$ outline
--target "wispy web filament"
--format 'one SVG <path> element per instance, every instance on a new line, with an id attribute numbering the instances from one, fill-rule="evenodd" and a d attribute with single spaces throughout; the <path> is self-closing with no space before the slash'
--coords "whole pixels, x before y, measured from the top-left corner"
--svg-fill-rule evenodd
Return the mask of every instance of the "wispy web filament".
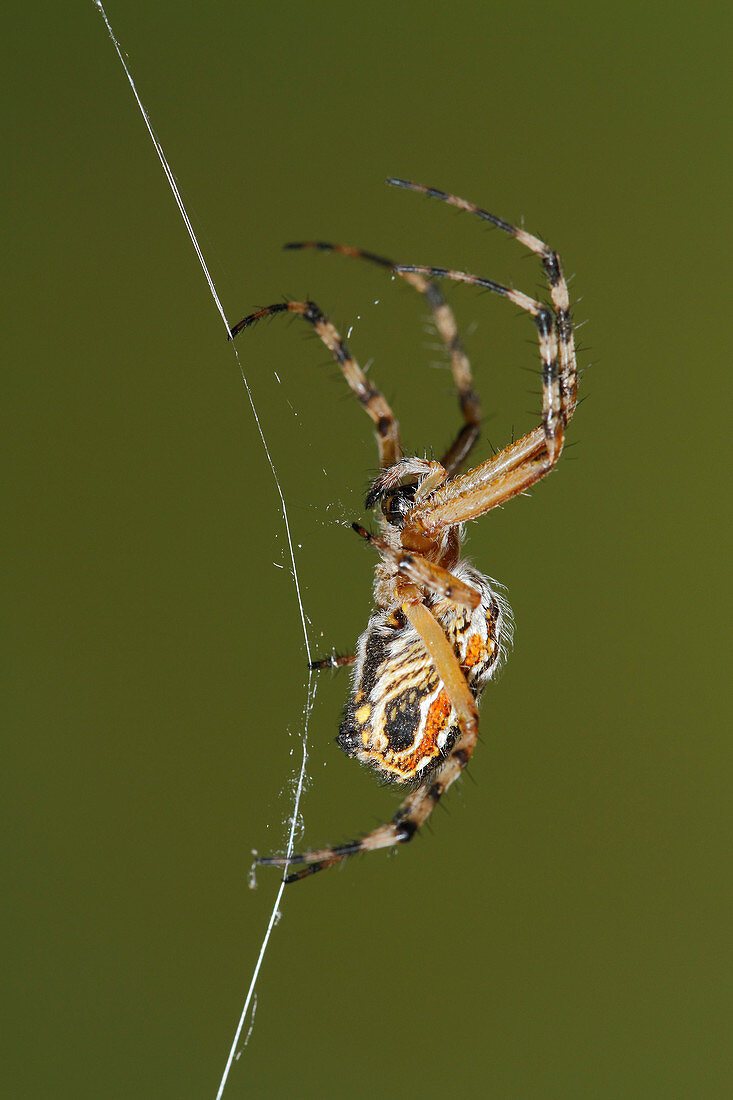
<path id="1" fill-rule="evenodd" d="M 184 204 L 174 176 L 162 147 L 156 135 L 147 111 L 140 97 L 117 38 L 113 31 L 101 0 L 93 0 L 105 23 L 107 31 L 116 51 L 143 119 L 206 279 L 211 294 L 228 334 L 231 328 Z M 312 660 L 305 615 L 286 502 L 249 385 L 236 347 L 232 342 L 231 347 L 236 358 L 258 432 L 272 475 L 280 501 L 281 510 L 291 564 L 291 569 L 298 605 L 309 666 Z M 284 886 L 283 879 L 277 893 L 223 1074 L 216 1096 L 216 1100 L 222 1097 L 254 994 L 256 984 L 272 931 L 277 919 Z M 308 725 L 315 695 L 313 673 L 309 670 L 302 739 L 302 760 L 296 784 L 287 845 L 287 856 L 292 856 L 306 774 Z"/>

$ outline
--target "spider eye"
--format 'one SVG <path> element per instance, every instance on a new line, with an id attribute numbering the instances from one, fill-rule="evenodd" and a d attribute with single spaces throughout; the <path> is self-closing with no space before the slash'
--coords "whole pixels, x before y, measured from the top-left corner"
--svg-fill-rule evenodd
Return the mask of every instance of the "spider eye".
<path id="1" fill-rule="evenodd" d="M 397 505 L 398 503 L 398 494 L 392 493 L 382 499 L 382 510 L 385 517 L 392 525 L 397 525 L 398 515 Z"/>
<path id="2" fill-rule="evenodd" d="M 382 498 L 381 504 L 383 515 L 390 524 L 398 529 L 402 529 L 406 515 L 411 509 L 413 505 L 415 492 L 417 487 L 415 483 L 399 486 L 395 491 Z"/>

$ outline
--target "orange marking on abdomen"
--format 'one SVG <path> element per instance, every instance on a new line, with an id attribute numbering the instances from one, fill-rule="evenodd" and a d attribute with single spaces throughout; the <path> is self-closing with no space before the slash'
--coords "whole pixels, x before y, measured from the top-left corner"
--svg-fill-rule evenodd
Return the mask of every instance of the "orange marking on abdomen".
<path id="1" fill-rule="evenodd" d="M 467 648 L 466 656 L 463 662 L 463 666 L 469 668 L 473 667 L 486 658 L 486 650 L 482 638 L 478 635 L 474 633 L 469 642 Z"/>
<path id="2" fill-rule="evenodd" d="M 441 750 L 438 744 L 439 735 L 444 731 L 452 710 L 452 706 L 444 688 L 439 693 L 427 711 L 425 723 L 416 732 L 416 739 L 412 748 L 402 753 L 388 751 L 381 756 L 381 767 L 407 781 L 424 770 L 428 763 L 440 756 Z"/>

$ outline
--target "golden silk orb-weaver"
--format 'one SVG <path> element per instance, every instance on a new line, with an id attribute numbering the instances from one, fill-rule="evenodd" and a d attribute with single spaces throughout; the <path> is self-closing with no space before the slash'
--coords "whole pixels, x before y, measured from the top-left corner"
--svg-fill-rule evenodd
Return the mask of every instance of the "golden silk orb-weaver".
<path id="1" fill-rule="evenodd" d="M 388 179 L 388 184 L 435 198 L 497 226 L 539 257 L 549 286 L 551 307 L 492 280 L 445 268 L 397 264 L 373 253 L 316 240 L 286 245 L 288 249 L 313 249 L 359 258 L 382 266 L 414 287 L 425 298 L 450 358 L 463 424 L 441 462 L 403 455 L 398 423 L 385 398 L 367 378 L 335 328 L 313 301 L 284 301 L 255 311 L 231 329 L 231 338 L 264 317 L 278 313 L 292 313 L 309 323 L 337 361 L 347 382 L 375 426 L 381 471 L 367 493 L 365 509 L 380 508 L 380 535 L 371 534 L 356 523 L 353 528 L 379 553 L 374 588 L 376 608 L 352 655 L 313 662 L 314 669 L 352 665 L 351 689 L 337 741 L 345 752 L 373 768 L 382 779 L 406 785 L 411 790 L 390 822 L 349 843 L 294 855 L 261 857 L 257 863 L 284 867 L 300 865 L 285 881 L 293 882 L 341 862 L 355 854 L 409 842 L 468 763 L 477 741 L 479 696 L 501 664 L 511 640 L 512 625 L 509 607 L 493 582 L 460 557 L 463 526 L 533 486 L 553 469 L 563 450 L 565 432 L 577 402 L 577 368 L 567 284 L 558 254 L 541 240 L 455 195 L 400 179 Z M 481 433 L 481 407 L 453 314 L 435 280 L 446 279 L 485 288 L 518 306 L 535 320 L 542 364 L 542 417 L 540 425 L 467 473 L 459 472 Z"/>

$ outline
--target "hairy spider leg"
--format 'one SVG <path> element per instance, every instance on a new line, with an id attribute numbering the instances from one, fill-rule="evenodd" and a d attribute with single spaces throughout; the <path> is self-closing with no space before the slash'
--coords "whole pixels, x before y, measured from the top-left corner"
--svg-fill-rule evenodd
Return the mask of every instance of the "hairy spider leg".
<path id="1" fill-rule="evenodd" d="M 406 547 L 418 550 L 440 530 L 479 516 L 528 488 L 550 472 L 559 458 L 563 447 L 566 421 L 563 413 L 558 362 L 558 338 L 552 311 L 524 294 L 484 278 L 444 268 L 419 267 L 420 272 L 431 277 L 441 277 L 483 287 L 513 302 L 532 316 L 537 327 L 542 368 L 543 392 L 543 417 L 540 429 L 543 446 L 539 453 L 535 449 L 536 433 L 530 433 L 489 460 L 438 489 L 423 503 L 416 506 L 404 522 L 402 541 Z"/>
<path id="2" fill-rule="evenodd" d="M 283 856 L 261 857 L 256 862 L 262 865 L 288 867 L 293 864 L 304 864 L 301 870 L 287 875 L 285 882 L 289 884 L 339 863 L 354 854 L 395 846 L 410 840 L 424 823 L 442 796 L 458 777 L 470 759 L 478 737 L 478 715 L 476 702 L 470 690 L 455 653 L 440 624 L 424 604 L 417 601 L 403 603 L 402 609 L 423 641 L 458 719 L 460 734 L 456 743 L 444 762 L 423 785 L 405 799 L 390 822 L 377 828 L 362 838 L 340 845 L 294 855 L 289 858 Z"/>
<path id="3" fill-rule="evenodd" d="M 559 337 L 560 383 L 564 419 L 567 424 L 572 416 L 577 402 L 577 364 L 568 287 L 559 254 L 539 238 L 476 205 L 448 192 L 399 178 L 388 178 L 386 184 L 438 199 L 460 210 L 476 216 L 511 236 L 541 259 L 543 270 L 549 285 L 555 316 L 555 323 Z"/>
<path id="4" fill-rule="evenodd" d="M 554 314 L 549 308 L 525 294 L 491 280 L 467 273 L 446 268 L 417 265 L 403 265 L 405 270 L 432 277 L 443 278 L 482 287 L 507 299 L 532 316 L 536 324 L 543 367 L 543 425 L 546 447 L 551 458 L 556 461 L 562 448 L 564 423 L 560 382 L 558 367 L 558 343 Z"/>
<path id="5" fill-rule="evenodd" d="M 230 330 L 230 338 L 234 338 L 241 331 L 267 316 L 279 313 L 291 313 L 301 317 L 313 326 L 316 333 L 337 361 L 348 384 L 373 422 L 379 450 L 380 465 L 384 468 L 393 464 L 401 459 L 402 453 L 398 422 L 386 400 L 378 389 L 370 383 L 333 324 L 328 319 L 314 302 L 283 301 L 260 309 L 247 316 Z"/>
<path id="6" fill-rule="evenodd" d="M 460 408 L 464 422 L 452 444 L 440 461 L 449 476 L 456 472 L 465 462 L 480 436 L 482 415 L 480 400 L 473 387 L 471 366 L 460 337 L 454 314 L 437 285 L 421 275 L 399 269 L 399 265 L 384 257 L 371 252 L 350 246 L 320 241 L 290 242 L 283 247 L 287 250 L 312 249 L 364 260 L 390 270 L 416 289 L 424 298 L 431 311 L 439 335 L 449 355 Z"/>
<path id="7" fill-rule="evenodd" d="M 398 573 L 414 584 L 458 605 L 474 609 L 481 603 L 480 593 L 474 588 L 460 580 L 443 567 L 411 552 L 395 550 L 383 539 L 369 532 L 357 523 L 351 524 L 355 532 L 380 551 L 385 559 L 393 562 Z"/>
<path id="8" fill-rule="evenodd" d="M 403 478 L 411 475 L 421 479 L 414 490 L 414 500 L 418 501 L 431 492 L 446 480 L 447 476 L 445 468 L 439 462 L 408 455 L 392 466 L 381 471 L 372 483 L 365 499 L 365 509 L 370 510 L 382 498 L 397 487 Z"/>

